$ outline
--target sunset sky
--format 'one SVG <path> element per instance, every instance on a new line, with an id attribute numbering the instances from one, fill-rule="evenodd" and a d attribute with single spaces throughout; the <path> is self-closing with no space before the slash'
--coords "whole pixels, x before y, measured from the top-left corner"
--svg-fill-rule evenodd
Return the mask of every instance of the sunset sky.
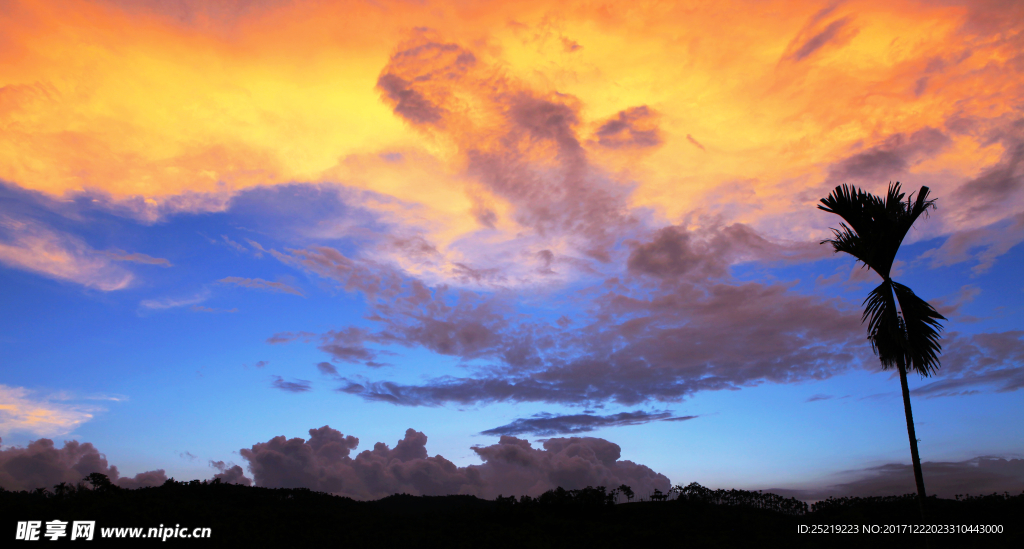
<path id="1" fill-rule="evenodd" d="M 677 2 L 302 1 L 2 1 L 0 13 L 0 487 L 26 489 L 116 466 L 125 487 L 212 476 L 267 486 L 302 486 L 367 499 L 390 493 L 526 493 L 618 481 L 648 490 L 696 481 L 713 488 L 771 489 L 813 500 L 829 495 L 886 495 L 914 491 L 898 375 L 880 370 L 861 322 L 861 302 L 881 278 L 820 243 L 841 220 L 815 207 L 838 184 L 849 183 L 880 195 L 897 180 L 908 194 L 928 185 L 938 207 L 916 223 L 899 252 L 893 276 L 946 315 L 938 375 L 909 378 L 927 490 L 941 495 L 1024 489 L 1024 74 L 1024 3 L 1015 1 Z"/>

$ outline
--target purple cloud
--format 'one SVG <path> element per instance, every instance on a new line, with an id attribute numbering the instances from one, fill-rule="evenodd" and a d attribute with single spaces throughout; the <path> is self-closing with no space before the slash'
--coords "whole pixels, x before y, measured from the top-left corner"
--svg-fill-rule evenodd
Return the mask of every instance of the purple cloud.
<path id="1" fill-rule="evenodd" d="M 987 388 L 1003 393 L 1024 388 L 1024 331 L 1017 330 L 998 333 L 986 333 L 967 335 L 951 333 L 945 338 L 941 360 L 942 366 L 932 382 L 912 390 L 913 394 L 928 397 L 951 396 L 974 393 Z"/>
<path id="2" fill-rule="evenodd" d="M 637 425 L 657 421 L 686 421 L 699 416 L 690 416 L 674 417 L 670 411 L 654 412 L 634 411 L 602 416 L 590 414 L 556 415 L 545 413 L 535 415 L 530 418 L 520 418 L 506 425 L 483 431 L 482 435 L 508 435 L 531 434 L 542 436 L 587 432 L 606 427 Z"/>
<path id="3" fill-rule="evenodd" d="M 325 375 L 336 375 L 338 374 L 337 370 L 334 366 L 327 362 L 321 362 L 316 365 L 318 370 Z"/>
<path id="4" fill-rule="evenodd" d="M 841 36 L 841 32 L 850 22 L 852 18 L 849 16 L 830 22 L 822 31 L 809 38 L 796 49 L 789 57 L 795 61 L 801 61 L 830 42 L 839 42 L 837 38 Z"/>
<path id="5" fill-rule="evenodd" d="M 170 261 L 164 258 L 156 258 L 140 253 L 129 253 L 119 249 L 102 252 L 105 256 L 118 261 L 126 261 L 154 265 L 158 265 L 164 267 L 172 267 Z"/>
<path id="6" fill-rule="evenodd" d="M 376 499 L 396 493 L 421 495 L 471 494 L 490 499 L 500 494 L 535 496 L 559 486 L 568 489 L 626 484 L 639 494 L 669 490 L 668 478 L 642 465 L 620 460 L 621 450 L 617 444 L 598 438 L 556 438 L 545 441 L 542 449 L 533 448 L 528 441 L 503 435 L 497 444 L 472 448 L 484 464 L 458 467 L 442 456 L 427 456 L 425 434 L 409 429 L 393 449 L 381 442 L 353 457 L 349 457 L 359 443 L 358 439 L 325 426 L 319 429 L 311 429 L 309 439 L 276 437 L 239 452 L 248 463 L 256 485 L 268 487 L 303 487 L 365 500 Z"/>
<path id="7" fill-rule="evenodd" d="M 928 127 L 917 131 L 909 135 L 898 133 L 887 137 L 882 143 L 832 164 L 829 168 L 829 176 L 823 188 L 853 180 L 873 184 L 891 180 L 904 173 L 911 166 L 940 152 L 952 142 L 950 138 L 940 130 Z"/>
<path id="8" fill-rule="evenodd" d="M 440 405 L 450 401 L 467 404 L 508 400 L 579 404 L 612 401 L 629 406 L 651 401 L 676 401 L 701 390 L 734 389 L 767 381 L 782 382 L 827 378 L 869 356 L 858 312 L 842 302 L 794 293 L 782 285 L 731 282 L 728 266 L 741 260 L 802 261 L 820 258 L 829 252 L 816 244 L 771 242 L 743 224 L 689 231 L 671 226 L 654 233 L 649 241 L 633 243 L 625 278 L 608 279 L 604 285 L 565 296 L 587 312 L 571 323 L 538 321 L 515 311 L 512 293 L 458 291 L 442 286 L 431 288 L 393 268 L 371 261 L 349 257 L 324 246 L 305 250 L 270 251 L 281 260 L 333 280 L 346 289 L 361 291 L 367 299 L 374 328 L 349 327 L 323 334 L 321 347 L 339 361 L 371 363 L 378 352 L 367 345 L 417 347 L 467 360 L 479 359 L 488 362 L 471 377 L 443 377 L 416 386 L 347 376 L 340 391 L 366 398 L 406 405 Z M 270 341 L 294 340 L 294 335 L 278 335 Z"/>
<path id="9" fill-rule="evenodd" d="M 935 495 L 941 498 L 953 498 L 957 495 L 982 495 L 1007 491 L 1015 495 L 1024 490 L 1024 459 L 1006 459 L 988 456 L 983 456 L 960 462 L 922 462 L 922 469 L 929 495 Z M 808 501 L 847 496 L 858 497 L 886 496 L 916 493 L 912 464 L 892 463 L 870 468 L 843 472 L 842 476 L 855 477 L 853 481 L 807 490 L 796 490 L 781 488 L 772 488 L 767 491 Z"/>
<path id="10" fill-rule="evenodd" d="M 115 484 L 124 488 L 135 488 L 160 485 L 168 479 L 162 469 L 140 473 L 133 477 L 121 477 L 116 466 L 109 466 L 105 457 L 90 443 L 80 443 L 74 440 L 65 442 L 62 448 L 56 448 L 51 439 L 42 438 L 31 442 L 25 447 L 13 447 L 0 450 L 0 487 L 13 491 L 41 488 L 52 490 L 54 485 L 64 482 L 75 485 L 92 473 L 103 473 Z"/>
<path id="11" fill-rule="evenodd" d="M 645 105 L 623 110 L 600 126 L 595 134 L 599 145 L 610 148 L 645 148 L 654 147 L 663 143 L 657 123 L 657 116 L 655 112 Z"/>
<path id="12" fill-rule="evenodd" d="M 274 380 L 271 385 L 274 388 L 293 393 L 299 393 L 306 392 L 311 390 L 310 381 L 298 379 L 294 381 L 285 381 L 281 376 L 272 376 Z"/>
<path id="13" fill-rule="evenodd" d="M 222 461 L 214 461 L 210 460 L 210 466 L 218 470 L 220 472 L 214 475 L 214 479 L 220 479 L 222 483 L 231 484 L 239 484 L 248 486 L 252 485 L 252 480 L 246 477 L 241 467 L 237 465 L 229 465 Z"/>
<path id="14" fill-rule="evenodd" d="M 272 282 L 257 278 L 226 277 L 217 281 L 218 283 L 231 284 L 252 289 L 268 290 L 274 292 L 286 293 L 303 297 L 302 293 L 293 287 L 281 282 Z"/>

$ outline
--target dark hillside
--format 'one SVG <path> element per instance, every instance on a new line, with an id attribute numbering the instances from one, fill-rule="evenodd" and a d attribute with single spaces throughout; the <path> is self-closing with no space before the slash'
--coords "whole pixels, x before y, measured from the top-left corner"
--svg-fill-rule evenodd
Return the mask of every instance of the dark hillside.
<path id="1" fill-rule="evenodd" d="M 166 542 L 181 546 L 295 547 L 309 544 L 398 546 L 493 547 L 654 547 L 659 546 L 728 547 L 925 547 L 922 535 L 898 534 L 800 534 L 798 529 L 818 525 L 893 525 L 918 523 L 915 496 L 828 500 L 807 513 L 802 505 L 790 505 L 788 512 L 759 507 L 787 505 L 779 495 L 740 491 L 706 490 L 695 484 L 675 491 L 673 500 L 612 504 L 606 489 L 553 490 L 537 498 L 507 497 L 489 501 L 470 496 L 424 496 L 396 495 L 368 503 L 302 489 L 274 489 L 193 481 L 188 483 L 171 481 L 160 487 L 125 490 L 99 482 L 95 489 L 64 486 L 55 492 L 0 492 L 0 514 L 6 539 L 15 539 L 18 521 L 42 521 L 39 540 L 48 542 L 45 523 L 54 520 L 68 521 L 83 520 L 96 521 L 95 537 L 89 546 L 152 544 L 158 540 L 101 540 L 101 529 L 119 527 L 143 528 L 142 537 L 153 527 L 211 528 L 210 539 L 169 538 Z M 1019 525 L 1024 514 L 1024 494 L 929 501 L 930 523 L 960 525 L 1003 525 L 1003 534 L 929 534 L 929 547 L 1020 547 L 1024 542 Z M 57 541 L 72 543 L 68 536 Z"/>

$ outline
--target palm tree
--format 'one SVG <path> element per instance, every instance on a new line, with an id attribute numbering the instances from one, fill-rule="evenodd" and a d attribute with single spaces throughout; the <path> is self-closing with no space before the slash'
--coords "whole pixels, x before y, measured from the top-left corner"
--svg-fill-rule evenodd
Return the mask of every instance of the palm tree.
<path id="1" fill-rule="evenodd" d="M 837 186 L 828 197 L 821 199 L 819 209 L 839 215 L 845 220 L 840 229 L 832 229 L 835 238 L 821 241 L 831 243 L 835 251 L 848 253 L 882 276 L 883 282 L 870 293 L 863 303 L 866 307 L 862 319 L 868 321 L 868 338 L 884 370 L 896 367 L 900 376 L 907 426 L 922 519 L 924 515 L 925 492 L 907 382 L 907 369 L 928 377 L 940 367 L 938 355 L 941 351 L 939 340 L 940 320 L 947 320 L 909 288 L 892 280 L 890 271 L 900 245 L 916 219 L 934 205 L 935 199 L 928 200 L 929 188 L 922 185 L 915 201 L 912 193 L 905 203 L 899 182 L 891 184 L 884 199 L 848 185 Z"/>

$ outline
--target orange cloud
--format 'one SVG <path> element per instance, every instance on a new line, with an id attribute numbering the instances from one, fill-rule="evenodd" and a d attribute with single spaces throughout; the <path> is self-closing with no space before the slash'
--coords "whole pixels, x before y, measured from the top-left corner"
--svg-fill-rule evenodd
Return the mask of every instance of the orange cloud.
<path id="1" fill-rule="evenodd" d="M 902 178 L 909 187 L 926 181 L 940 197 L 1012 160 L 1014 107 L 1024 95 L 1019 59 L 1022 13 L 1020 3 L 943 3 L 855 0 L 824 8 L 820 2 L 716 2 L 698 6 L 658 3 L 450 2 L 230 3 L 12 2 L 0 20 L 0 179 L 56 195 L 93 188 L 142 208 L 191 193 L 229 194 L 245 187 L 301 181 L 333 181 L 398 198 L 370 205 L 429 233 L 442 251 L 483 227 L 511 235 L 541 218 L 475 168 L 469 150 L 529 161 L 533 175 L 564 168 L 567 138 L 579 144 L 575 154 L 610 187 L 604 190 L 629 209 L 648 208 L 665 221 L 680 221 L 690 212 L 726 213 L 737 221 L 758 223 L 777 236 L 802 239 L 817 236 L 817 221 L 778 221 L 823 195 L 833 167 L 858 154 L 889 152 L 893 136 L 935 130 L 950 144 L 900 159 L 875 185 Z M 513 123 L 516 96 L 565 107 L 566 124 L 548 137 Z M 725 211 L 718 198 L 730 194 L 738 181 L 748 182 L 758 207 Z M 1001 210 L 990 214 L 949 216 L 945 230 L 978 226 L 1006 214 Z M 401 56 L 417 33 L 443 48 Z M 218 209 L 224 200 L 176 201 L 177 209 Z M 430 81 L 407 80 L 414 72 Z"/>
<path id="2" fill-rule="evenodd" d="M 95 408 L 70 404 L 50 399 L 38 399 L 32 396 L 29 391 L 23 388 L 0 385 L 0 433 L 7 434 L 17 431 L 30 433 L 37 436 L 55 436 L 67 434 L 83 423 L 92 419 Z"/>
<path id="3" fill-rule="evenodd" d="M 16 219 L 0 214 L 0 234 L 6 233 L 6 238 L 0 241 L 0 263 L 19 269 L 34 272 L 54 279 L 71 282 L 104 291 L 120 290 L 128 286 L 134 278 L 132 274 L 112 264 L 110 254 L 95 251 L 80 239 L 72 235 L 60 232 L 28 219 Z M 119 256 L 112 259 L 125 259 Z M 157 259 L 144 256 L 150 260 Z"/>

